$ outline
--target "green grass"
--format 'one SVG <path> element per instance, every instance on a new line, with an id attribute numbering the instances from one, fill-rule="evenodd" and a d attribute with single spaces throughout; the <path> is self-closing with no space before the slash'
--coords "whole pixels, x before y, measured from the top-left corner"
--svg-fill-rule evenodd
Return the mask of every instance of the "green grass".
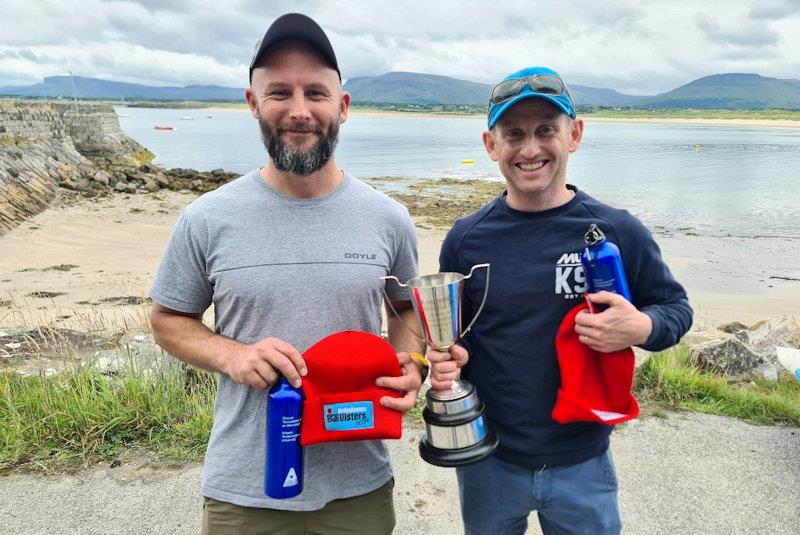
<path id="1" fill-rule="evenodd" d="M 791 377 L 786 376 L 776 383 L 763 380 L 746 383 L 728 383 L 725 377 L 702 371 L 690 363 L 690 348 L 680 345 L 670 350 L 655 354 L 637 372 L 635 388 L 638 398 L 646 404 L 651 403 L 657 406 L 665 406 L 676 409 L 728 416 L 759 424 L 784 424 L 800 426 L 800 384 Z"/>
<path id="2" fill-rule="evenodd" d="M 108 377 L 90 368 L 75 369 L 49 377 L 39 376 L 25 377 L 10 371 L 0 372 L 0 474 L 13 468 L 38 469 L 71 469 L 117 458 L 131 450 L 146 449 L 165 457 L 180 460 L 200 460 L 205 452 L 213 419 L 213 405 L 216 387 L 213 376 L 205 372 L 176 367 L 157 375 L 147 375 L 134 372 Z M 413 423 L 422 424 L 423 395 L 405 419 Z"/>
<path id="3" fill-rule="evenodd" d="M 176 459 L 199 459 L 205 450 L 212 422 L 215 385 L 212 375 L 202 372 L 187 372 L 178 366 L 169 371 L 150 376 L 133 372 L 126 376 L 107 377 L 92 369 L 86 368 L 65 372 L 50 377 L 38 376 L 25 377 L 12 372 L 0 372 L 0 468 L 47 465 L 54 461 L 61 465 L 82 465 L 116 457 L 129 449 L 146 448 Z"/>

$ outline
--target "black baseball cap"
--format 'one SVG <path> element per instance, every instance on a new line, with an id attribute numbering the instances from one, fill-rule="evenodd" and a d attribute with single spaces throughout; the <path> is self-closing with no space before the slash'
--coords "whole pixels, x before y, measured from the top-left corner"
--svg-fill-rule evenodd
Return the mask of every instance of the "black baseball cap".
<path id="1" fill-rule="evenodd" d="M 297 39 L 307 43 L 317 50 L 326 63 L 338 73 L 341 82 L 341 75 L 333 48 L 325 32 L 314 20 L 307 16 L 299 13 L 288 13 L 275 20 L 268 29 L 264 36 L 256 45 L 249 69 L 249 78 L 252 83 L 252 73 L 258 62 L 262 59 L 269 48 L 282 41 L 290 39 Z"/>

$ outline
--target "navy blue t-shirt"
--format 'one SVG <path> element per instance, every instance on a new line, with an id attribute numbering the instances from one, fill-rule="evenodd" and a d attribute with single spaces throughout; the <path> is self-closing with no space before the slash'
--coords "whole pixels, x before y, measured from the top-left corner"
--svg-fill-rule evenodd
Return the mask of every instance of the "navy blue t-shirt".
<path id="1" fill-rule="evenodd" d="M 585 233 L 594 222 L 620 249 L 634 305 L 653 319 L 653 332 L 642 348 L 656 352 L 676 344 L 691 325 L 692 313 L 685 291 L 670 273 L 651 234 L 639 220 L 626 211 L 610 207 L 569 185 L 576 195 L 563 206 L 540 212 L 521 212 L 508 207 L 504 194 L 471 215 L 457 221 L 444 240 L 440 257 L 440 271 L 467 273 L 473 265 L 487 262 L 492 265 L 486 306 L 472 329 L 461 342 L 469 352 L 470 359 L 461 376 L 475 385 L 479 396 L 485 404 L 489 424 L 498 434 L 500 441 L 496 457 L 513 464 L 534 468 L 575 464 L 592 458 L 606 451 L 612 426 L 592 423 L 558 424 L 550 417 L 560 384 L 560 375 L 555 348 L 556 331 L 567 312 L 582 301 L 586 283 L 580 260 Z M 477 310 L 484 295 L 486 270 L 480 269 L 465 283 L 463 301 L 463 326 L 467 325 Z"/>

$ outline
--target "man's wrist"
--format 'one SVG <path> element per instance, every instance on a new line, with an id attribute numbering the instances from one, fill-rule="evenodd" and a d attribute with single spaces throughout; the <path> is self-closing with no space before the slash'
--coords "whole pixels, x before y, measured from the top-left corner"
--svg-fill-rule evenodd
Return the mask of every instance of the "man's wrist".
<path id="1" fill-rule="evenodd" d="M 429 363 L 425 356 L 418 352 L 410 352 L 409 357 L 412 361 L 416 363 L 420 370 L 421 376 L 421 382 L 425 383 L 424 382 L 428 376 L 430 364 Z"/>

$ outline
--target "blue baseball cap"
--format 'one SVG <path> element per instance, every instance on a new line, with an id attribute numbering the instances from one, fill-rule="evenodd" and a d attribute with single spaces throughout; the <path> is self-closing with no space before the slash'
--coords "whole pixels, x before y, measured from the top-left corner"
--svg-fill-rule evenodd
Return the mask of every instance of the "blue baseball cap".
<path id="1" fill-rule="evenodd" d="M 503 81 L 532 77 L 538 75 L 549 75 L 559 78 L 564 85 L 564 91 L 559 95 L 554 95 L 537 92 L 532 89 L 529 83 L 525 83 L 517 95 L 498 104 L 490 103 L 488 115 L 488 128 L 491 129 L 510 107 L 522 100 L 529 98 L 539 98 L 547 101 L 572 118 L 576 118 L 576 114 L 571 96 L 567 89 L 566 84 L 558 73 L 546 67 L 529 67 L 513 73 L 505 77 Z"/>

